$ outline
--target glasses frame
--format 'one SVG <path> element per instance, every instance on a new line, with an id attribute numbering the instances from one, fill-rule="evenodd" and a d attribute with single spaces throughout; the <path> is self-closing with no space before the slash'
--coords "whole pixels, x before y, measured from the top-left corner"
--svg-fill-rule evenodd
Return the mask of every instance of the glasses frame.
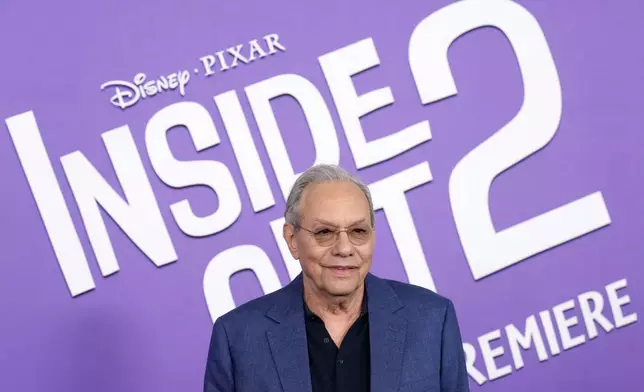
<path id="1" fill-rule="evenodd" d="M 294 224 L 293 226 L 298 229 L 302 229 L 311 234 L 311 235 L 318 245 L 325 247 L 330 247 L 334 245 L 338 242 L 340 233 L 344 232 L 346 233 L 350 243 L 351 243 L 355 246 L 360 246 L 366 244 L 371 238 L 376 229 L 372 227 L 368 227 L 368 235 L 365 241 L 361 243 L 355 243 L 351 238 L 349 231 L 357 227 L 351 226 L 347 228 L 341 230 L 335 229 L 331 229 L 327 228 L 326 230 L 332 230 L 334 233 L 334 240 L 328 245 L 320 244 L 319 240 L 315 236 L 316 232 L 306 228 L 298 224 Z"/>

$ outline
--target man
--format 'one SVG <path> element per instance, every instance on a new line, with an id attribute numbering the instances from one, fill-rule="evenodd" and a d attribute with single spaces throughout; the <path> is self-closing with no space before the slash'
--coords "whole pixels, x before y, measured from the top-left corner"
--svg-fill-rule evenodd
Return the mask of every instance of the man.
<path id="1" fill-rule="evenodd" d="M 283 236 L 293 257 L 301 263 L 302 273 L 283 288 L 238 307 L 215 321 L 208 354 L 204 384 L 204 392 L 243 392 L 278 391 L 293 392 L 372 391 L 376 392 L 401 391 L 468 392 L 469 388 L 460 332 L 453 305 L 449 300 L 421 287 L 376 277 L 369 272 L 375 243 L 373 203 L 367 186 L 338 166 L 318 165 L 308 170 L 297 179 L 287 200 Z"/>

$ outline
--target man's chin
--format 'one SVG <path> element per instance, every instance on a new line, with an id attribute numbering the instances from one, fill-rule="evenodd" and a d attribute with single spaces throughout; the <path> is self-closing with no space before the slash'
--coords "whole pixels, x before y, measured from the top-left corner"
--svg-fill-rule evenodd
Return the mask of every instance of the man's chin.
<path id="1" fill-rule="evenodd" d="M 356 292 L 359 286 L 357 282 L 351 281 L 342 281 L 340 282 L 329 282 L 326 286 L 328 294 L 338 297 L 343 297 L 348 296 Z"/>

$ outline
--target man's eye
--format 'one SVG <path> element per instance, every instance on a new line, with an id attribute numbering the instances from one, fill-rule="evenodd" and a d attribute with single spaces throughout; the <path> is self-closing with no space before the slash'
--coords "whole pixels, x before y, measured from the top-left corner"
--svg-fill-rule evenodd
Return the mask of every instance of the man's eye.
<path id="1" fill-rule="evenodd" d="M 327 235 L 331 233 L 332 232 L 328 229 L 323 229 L 316 231 L 315 234 L 318 235 Z"/>

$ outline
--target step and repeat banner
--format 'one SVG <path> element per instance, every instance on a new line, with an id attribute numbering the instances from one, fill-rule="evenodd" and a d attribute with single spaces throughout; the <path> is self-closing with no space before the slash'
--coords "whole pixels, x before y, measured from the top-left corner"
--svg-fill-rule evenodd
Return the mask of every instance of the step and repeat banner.
<path id="1" fill-rule="evenodd" d="M 6 1 L 0 5 L 1 74 L 0 187 L 0 391 L 200 391 L 212 322 L 234 307 L 284 286 L 301 271 L 281 240 L 285 196 L 297 175 L 315 163 L 336 163 L 361 177 L 373 191 L 378 226 L 373 274 L 426 287 L 452 299 L 459 316 L 472 391 L 642 391 L 644 286 L 644 97 L 643 3 L 639 1 L 490 0 L 382 2 L 289 2 L 127 1 L 100 2 L 52 2 Z"/>

